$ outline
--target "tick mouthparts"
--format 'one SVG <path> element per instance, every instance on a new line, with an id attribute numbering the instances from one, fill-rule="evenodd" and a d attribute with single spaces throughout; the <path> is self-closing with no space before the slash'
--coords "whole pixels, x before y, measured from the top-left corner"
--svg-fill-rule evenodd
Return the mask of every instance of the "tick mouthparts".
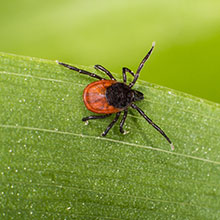
<path id="1" fill-rule="evenodd" d="M 172 143 L 170 145 L 171 147 L 172 152 L 174 150 L 174 146 Z"/>

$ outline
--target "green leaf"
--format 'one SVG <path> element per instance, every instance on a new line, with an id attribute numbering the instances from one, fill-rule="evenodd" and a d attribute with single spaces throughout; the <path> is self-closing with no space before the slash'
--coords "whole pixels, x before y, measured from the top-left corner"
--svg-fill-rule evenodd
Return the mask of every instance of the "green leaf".
<path id="1" fill-rule="evenodd" d="M 88 125 L 82 122 L 80 118 L 93 114 L 85 108 L 82 98 L 82 93 L 85 86 L 94 80 L 89 77 L 67 69 L 53 61 L 0 53 L 0 141 L 1 145 L 0 156 L 0 208 L 1 218 L 32 219 L 46 218 L 55 219 L 184 219 L 220 219 L 220 189 L 219 185 L 220 179 L 220 105 L 140 80 L 134 88 L 145 94 L 145 99 L 137 104 L 156 123 L 163 129 L 173 142 L 176 150 L 172 151 L 166 140 L 134 110 L 130 109 L 125 126 L 126 134 L 122 135 L 119 131 L 119 123 L 116 124 L 106 137 L 99 136 L 115 116 L 101 120 L 90 121 Z M 100 74 L 91 67 L 80 67 Z M 116 74 L 117 79 L 121 79 L 121 74 Z M 148 71 L 144 68 L 141 74 Z"/>

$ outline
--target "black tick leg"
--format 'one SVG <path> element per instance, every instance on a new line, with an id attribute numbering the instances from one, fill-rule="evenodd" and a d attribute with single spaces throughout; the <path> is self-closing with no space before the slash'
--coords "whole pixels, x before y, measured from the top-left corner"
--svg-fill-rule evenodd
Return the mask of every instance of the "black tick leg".
<path id="1" fill-rule="evenodd" d="M 160 134 L 164 136 L 166 140 L 170 143 L 171 149 L 174 150 L 174 146 L 171 141 L 162 129 L 151 120 L 139 107 L 134 104 L 131 104 L 131 107 L 137 110 L 141 116 L 143 116 L 146 121 L 150 124 L 159 132 L 160 132 Z"/>
<path id="2" fill-rule="evenodd" d="M 108 75 L 108 77 L 112 80 L 116 80 L 112 74 L 109 72 L 111 71 L 109 71 L 101 65 L 98 65 L 98 64 L 94 66 L 94 68 L 103 72 L 107 75 Z"/>
<path id="3" fill-rule="evenodd" d="M 124 111 L 124 114 L 122 119 L 120 123 L 120 132 L 123 134 L 124 133 L 123 126 L 127 117 L 128 110 L 126 108 Z"/>
<path id="4" fill-rule="evenodd" d="M 82 121 L 86 121 L 96 119 L 101 119 L 111 116 L 111 114 L 107 114 L 105 115 L 95 115 L 82 118 Z"/>
<path id="5" fill-rule="evenodd" d="M 127 81 L 127 79 L 126 72 L 130 73 L 134 78 L 134 74 L 133 71 L 132 71 L 128 68 L 127 67 L 123 67 L 122 69 L 123 77 L 123 82 L 126 83 Z"/>
<path id="6" fill-rule="evenodd" d="M 102 136 L 106 136 L 109 131 L 117 121 L 121 113 L 122 112 L 117 112 L 115 118 L 114 119 L 109 125 L 106 129 L 102 134 Z"/>
<path id="7" fill-rule="evenodd" d="M 152 46 L 150 50 L 147 54 L 143 59 L 139 65 L 137 70 L 134 76 L 134 77 L 133 81 L 129 84 L 129 87 L 132 88 L 136 82 L 139 76 L 139 74 L 145 63 L 147 61 L 151 54 L 155 46 L 155 41 L 154 43 L 153 41 Z"/>
<path id="8" fill-rule="evenodd" d="M 105 79 L 93 73 L 86 71 L 70 65 L 57 61 L 57 63 L 65 67 L 78 72 L 82 74 L 88 75 L 89 76 L 100 80 L 104 80 Z"/>

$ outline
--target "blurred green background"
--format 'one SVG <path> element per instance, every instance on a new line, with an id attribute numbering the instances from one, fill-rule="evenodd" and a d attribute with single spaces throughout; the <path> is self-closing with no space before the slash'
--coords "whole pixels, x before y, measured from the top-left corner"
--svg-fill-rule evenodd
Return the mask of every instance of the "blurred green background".
<path id="1" fill-rule="evenodd" d="M 45 1 L 41 0 L 36 1 L 28 0 L 14 0 L 12 1 L 1 1 L 0 14 L 0 25 L 1 29 L 0 40 L 0 51 L 55 60 L 60 60 L 74 64 L 90 65 L 101 64 L 111 71 L 120 73 L 123 66 L 128 67 L 135 71 L 140 61 L 150 48 L 152 41 L 156 41 L 156 48 L 150 60 L 142 71 L 141 78 L 154 83 L 186 92 L 216 102 L 220 102 L 220 64 L 219 60 L 220 42 L 220 0 L 170 0 L 166 1 L 160 0 L 137 0 L 133 1 L 125 0 L 49 0 Z"/>

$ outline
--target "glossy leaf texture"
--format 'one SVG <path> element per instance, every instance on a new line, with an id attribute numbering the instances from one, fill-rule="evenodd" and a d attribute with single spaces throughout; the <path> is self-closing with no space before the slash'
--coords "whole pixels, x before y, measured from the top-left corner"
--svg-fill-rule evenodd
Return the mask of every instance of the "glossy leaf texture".
<path id="1" fill-rule="evenodd" d="M 63 219 L 220 219 L 220 188 L 219 184 L 220 180 L 220 105 L 179 92 L 143 81 L 138 81 L 134 88 L 145 94 L 145 100 L 136 103 L 147 115 L 165 131 L 175 145 L 175 150 L 171 151 L 170 146 L 162 136 L 154 129 L 134 110 L 130 109 L 125 125 L 126 134 L 122 135 L 119 131 L 119 123 L 116 124 L 106 137 L 101 137 L 102 132 L 112 120 L 114 116 L 105 119 L 91 121 L 87 124 L 81 121 L 82 117 L 93 115 L 83 106 L 82 93 L 85 86 L 95 80 L 86 76 L 64 68 L 53 61 L 1 53 L 0 58 L 0 199 L 0 213 L 1 219 L 38 219 L 42 218 Z M 91 67 L 77 66 L 90 71 L 102 75 Z M 118 80 L 122 79 L 121 74 L 115 74 Z M 148 73 L 144 67 L 141 74 Z"/>

